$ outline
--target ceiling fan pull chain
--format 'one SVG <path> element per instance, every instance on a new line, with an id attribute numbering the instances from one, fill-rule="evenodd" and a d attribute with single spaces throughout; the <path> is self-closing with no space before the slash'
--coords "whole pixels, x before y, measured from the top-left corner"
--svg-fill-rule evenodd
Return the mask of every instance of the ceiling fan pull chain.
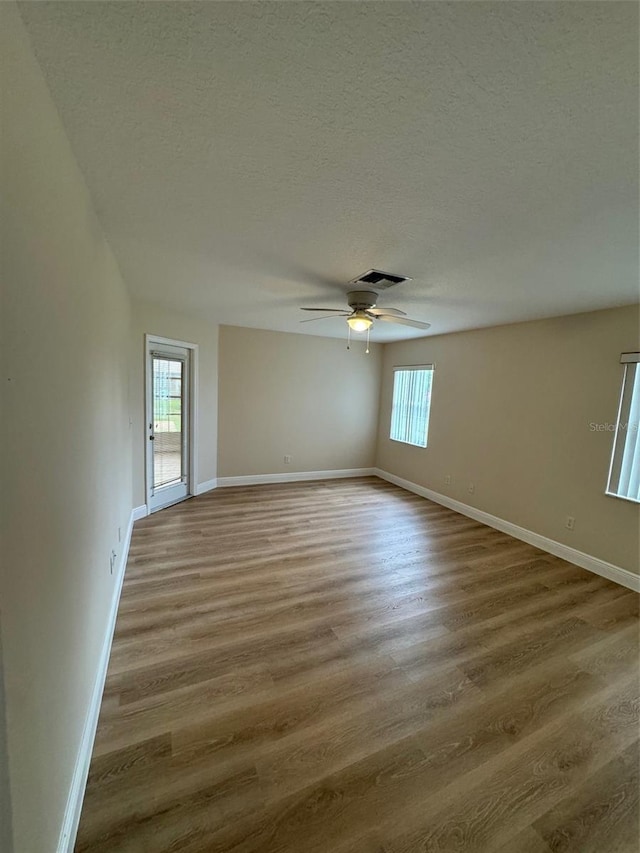
<path id="1" fill-rule="evenodd" d="M 366 347 L 365 354 L 369 354 L 370 350 L 369 349 L 370 327 L 368 327 L 367 330 L 367 342 Z"/>
<path id="2" fill-rule="evenodd" d="M 351 328 L 352 327 L 348 326 L 348 331 L 347 346 L 347 350 L 350 350 L 350 344 Z"/>

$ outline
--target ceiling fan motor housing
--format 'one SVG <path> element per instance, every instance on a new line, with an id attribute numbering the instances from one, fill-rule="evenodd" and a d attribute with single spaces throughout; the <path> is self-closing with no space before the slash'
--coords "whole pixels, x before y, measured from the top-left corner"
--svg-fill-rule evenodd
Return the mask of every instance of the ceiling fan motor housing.
<path id="1" fill-rule="evenodd" d="M 375 291 L 362 291 L 361 290 L 348 292 L 347 297 L 348 304 L 352 309 L 357 311 L 359 310 L 366 311 L 376 306 L 378 295 Z"/>

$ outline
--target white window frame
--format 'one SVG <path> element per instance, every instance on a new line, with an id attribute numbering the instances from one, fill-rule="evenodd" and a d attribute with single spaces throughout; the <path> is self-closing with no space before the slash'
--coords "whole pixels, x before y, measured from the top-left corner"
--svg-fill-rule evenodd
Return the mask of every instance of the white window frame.
<path id="1" fill-rule="evenodd" d="M 636 460 L 640 455 L 640 391 L 638 385 L 640 381 L 640 352 L 623 353 L 620 360 L 624 367 L 621 393 L 615 427 L 614 439 L 606 491 L 606 495 L 639 504 L 640 499 L 620 493 L 621 481 L 626 453 L 630 450 L 635 464 L 640 464 Z M 628 441 L 633 436 L 634 440 L 632 445 L 628 445 Z"/>
<path id="2" fill-rule="evenodd" d="M 426 449 L 428 445 L 428 441 L 431 401 L 433 390 L 433 383 L 435 368 L 435 364 L 423 364 L 419 365 L 397 365 L 393 367 L 393 378 L 392 395 L 391 412 L 389 432 L 389 439 L 395 442 L 422 449 Z M 418 372 L 429 371 L 432 373 L 429 400 L 429 404 L 427 408 L 424 438 L 424 444 L 418 443 L 401 438 L 394 437 L 393 433 L 394 423 L 394 402 L 396 391 L 396 374 L 399 372 L 407 372 L 412 371 Z"/>

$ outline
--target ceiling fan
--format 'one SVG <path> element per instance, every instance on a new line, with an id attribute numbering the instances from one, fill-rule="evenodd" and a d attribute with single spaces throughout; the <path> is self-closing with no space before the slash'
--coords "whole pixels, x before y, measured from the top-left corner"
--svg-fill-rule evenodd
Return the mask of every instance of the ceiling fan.
<path id="1" fill-rule="evenodd" d="M 376 320 L 404 325 L 420 329 L 426 329 L 430 327 L 429 323 L 408 318 L 405 312 L 392 308 L 376 308 L 378 292 L 364 290 L 355 290 L 347 293 L 347 303 L 351 310 L 324 308 L 300 308 L 304 311 L 322 312 L 324 316 L 311 318 L 300 322 L 309 322 L 341 316 L 346 317 L 350 330 L 357 332 L 369 331 Z"/>

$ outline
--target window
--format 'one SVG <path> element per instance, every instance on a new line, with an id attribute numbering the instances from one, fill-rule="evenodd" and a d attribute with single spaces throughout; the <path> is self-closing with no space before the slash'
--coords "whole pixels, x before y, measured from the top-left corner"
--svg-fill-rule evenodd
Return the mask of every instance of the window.
<path id="1" fill-rule="evenodd" d="M 620 360 L 625 366 L 619 410 L 615 430 L 615 437 L 607 490 L 608 494 L 634 501 L 640 503 L 640 353 L 623 353 Z"/>
<path id="2" fill-rule="evenodd" d="M 392 406 L 390 439 L 421 447 L 427 447 L 428 426 L 433 372 L 433 365 L 401 367 L 394 368 L 393 400 Z"/>

